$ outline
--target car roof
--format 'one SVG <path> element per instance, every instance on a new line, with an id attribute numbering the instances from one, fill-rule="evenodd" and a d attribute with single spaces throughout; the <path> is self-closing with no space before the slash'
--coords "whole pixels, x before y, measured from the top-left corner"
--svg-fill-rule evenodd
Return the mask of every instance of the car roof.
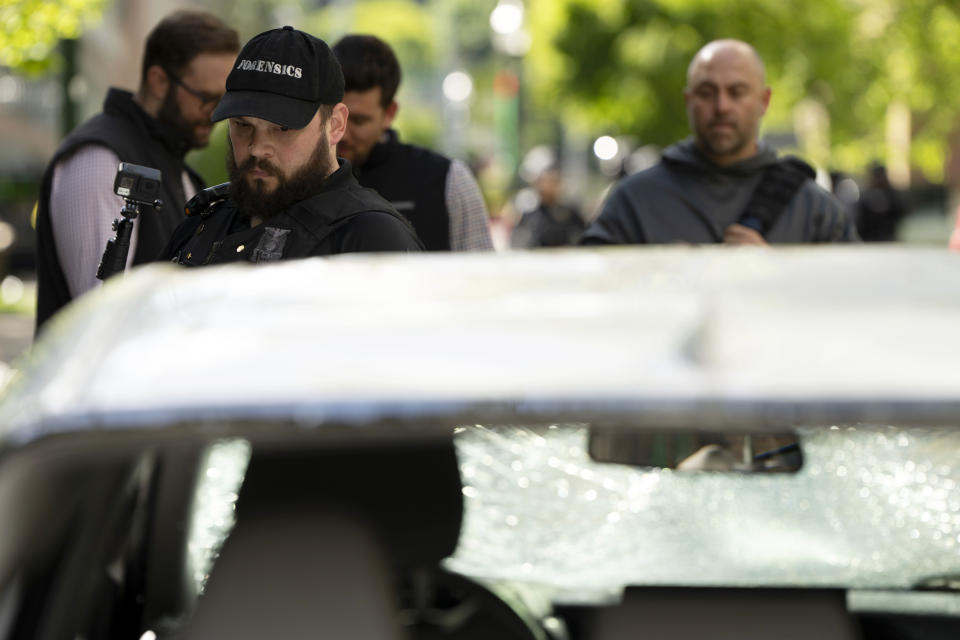
<path id="1" fill-rule="evenodd" d="M 157 427 L 199 419 L 293 420 L 312 425 L 330 421 L 356 423 L 387 418 L 414 420 L 429 416 L 629 417 L 631 425 L 735 423 L 752 427 L 783 421 L 815 423 L 841 418 L 906 423 L 943 423 L 958 414 L 960 392 L 955 357 L 960 351 L 960 257 L 940 250 L 853 246 L 780 248 L 681 247 L 584 249 L 496 254 L 353 255 L 262 265 L 230 265 L 190 271 L 164 264 L 138 269 L 79 299 L 51 323 L 8 386 L 0 412 L 0 433 L 9 443 L 23 443 L 46 433 L 100 428 Z"/>
<path id="2" fill-rule="evenodd" d="M 0 405 L 0 509 L 15 527 L 0 547 L 0 583 L 12 574 L 81 479 L 108 474 L 124 461 L 190 459 L 190 452 L 236 448 L 233 462 L 238 482 L 253 451 L 278 458 L 303 453 L 305 464 L 349 450 L 306 441 L 331 433 L 350 445 L 433 435 L 455 447 L 459 479 L 448 488 L 463 496 L 463 521 L 456 552 L 444 566 L 476 579 L 542 586 L 556 602 L 595 603 L 617 596 L 625 585 L 840 587 L 873 599 L 892 589 L 896 602 L 860 603 L 866 609 L 917 606 L 939 614 L 959 611 L 955 595 L 911 591 L 936 587 L 957 573 L 956 428 L 960 387 L 953 355 L 960 352 L 958 258 L 943 251 L 862 247 L 752 249 L 672 248 L 513 252 L 505 255 L 345 256 L 258 267 L 238 265 L 189 271 L 162 264 L 138 270 L 84 297 L 54 321 L 11 382 Z M 802 444 L 803 466 L 797 473 L 686 473 L 594 458 L 590 440 L 607 424 L 635 430 L 702 428 L 781 429 L 788 424 Z M 220 487 L 222 465 L 212 481 L 231 510 L 237 486 Z M 923 601 L 903 603 L 903 592 Z"/>

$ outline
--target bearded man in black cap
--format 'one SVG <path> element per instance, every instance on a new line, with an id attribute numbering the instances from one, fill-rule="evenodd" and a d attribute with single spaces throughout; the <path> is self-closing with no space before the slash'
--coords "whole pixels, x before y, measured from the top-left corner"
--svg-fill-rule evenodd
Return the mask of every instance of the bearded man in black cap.
<path id="1" fill-rule="evenodd" d="M 344 83 L 340 65 L 324 41 L 288 26 L 259 34 L 243 47 L 226 82 L 226 93 L 213 114 L 212 121 L 229 119 L 229 148 L 227 160 L 231 183 L 205 190 L 187 204 L 188 218 L 177 230 L 161 257 L 191 266 L 238 261 L 261 262 L 350 252 L 419 251 L 423 247 L 409 223 L 373 190 L 362 188 L 353 176 L 349 162 L 336 158 L 335 148 L 345 131 L 349 112 L 343 103 Z"/>

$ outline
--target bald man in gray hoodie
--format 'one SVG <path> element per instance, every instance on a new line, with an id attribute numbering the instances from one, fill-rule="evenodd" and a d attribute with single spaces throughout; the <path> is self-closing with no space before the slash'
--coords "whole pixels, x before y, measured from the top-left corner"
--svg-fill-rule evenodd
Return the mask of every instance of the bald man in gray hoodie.
<path id="1" fill-rule="evenodd" d="M 623 179 L 612 191 L 600 215 L 581 237 L 581 244 L 712 243 L 743 244 L 849 242 L 859 241 L 851 213 L 835 198 L 815 184 L 811 167 L 794 158 L 778 159 L 775 151 L 758 140 L 760 123 L 770 101 L 771 91 L 766 84 L 763 62 L 751 45 L 738 40 L 718 40 L 703 46 L 689 65 L 684 96 L 693 137 L 666 149 L 658 165 Z"/>

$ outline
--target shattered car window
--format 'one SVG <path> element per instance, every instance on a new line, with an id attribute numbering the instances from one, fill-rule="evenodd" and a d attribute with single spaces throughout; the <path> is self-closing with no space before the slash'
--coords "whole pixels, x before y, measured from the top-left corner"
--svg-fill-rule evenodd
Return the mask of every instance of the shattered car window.
<path id="1" fill-rule="evenodd" d="M 805 465 L 793 474 L 693 473 L 594 462 L 588 455 L 588 425 L 555 425 L 542 430 L 515 426 L 459 428 L 456 440 L 465 500 L 465 516 L 458 549 L 447 565 L 454 570 L 474 577 L 548 585 L 558 601 L 593 602 L 613 597 L 627 584 L 759 586 L 840 586 L 872 589 L 933 587 L 941 576 L 960 573 L 960 468 L 955 451 L 960 450 L 960 432 L 951 429 L 860 426 L 798 429 Z"/>

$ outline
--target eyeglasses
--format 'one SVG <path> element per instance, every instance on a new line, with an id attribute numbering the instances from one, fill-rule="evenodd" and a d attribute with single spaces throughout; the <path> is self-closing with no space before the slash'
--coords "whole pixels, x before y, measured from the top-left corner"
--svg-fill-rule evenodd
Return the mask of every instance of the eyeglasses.
<path id="1" fill-rule="evenodd" d="M 223 94 L 213 95 L 194 89 L 185 83 L 175 74 L 169 71 L 166 71 L 167 75 L 178 85 L 195 97 L 201 101 L 201 106 L 204 107 L 215 106 L 220 100 Z"/>

